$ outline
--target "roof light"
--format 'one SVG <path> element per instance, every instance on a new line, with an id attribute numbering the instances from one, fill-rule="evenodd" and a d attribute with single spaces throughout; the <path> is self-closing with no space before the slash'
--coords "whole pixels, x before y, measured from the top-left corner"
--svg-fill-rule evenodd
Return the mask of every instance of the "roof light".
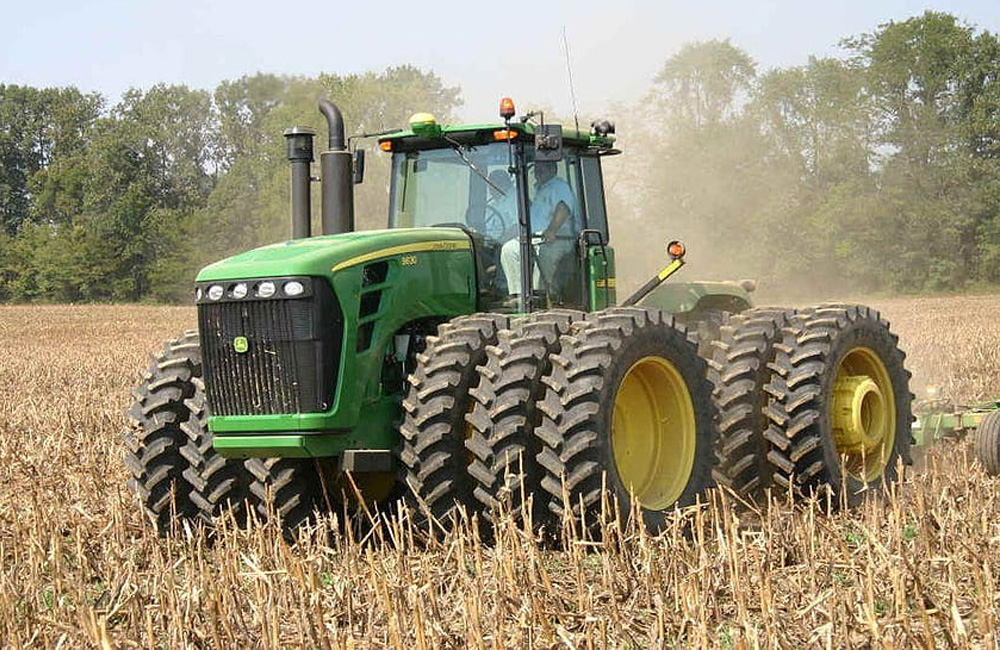
<path id="1" fill-rule="evenodd" d="M 516 130 L 508 129 L 504 129 L 493 132 L 493 137 L 495 141 L 502 141 L 513 140 L 518 137 L 518 133 Z"/>
<path id="2" fill-rule="evenodd" d="M 615 134 L 615 125 L 613 121 L 605 119 L 596 120 L 591 123 L 592 133 L 595 135 L 604 137 Z"/>
<path id="3" fill-rule="evenodd" d="M 683 258 L 686 252 L 684 244 L 680 241 L 674 240 L 669 243 L 667 247 L 668 255 L 673 259 L 678 259 Z"/>
<path id="4" fill-rule="evenodd" d="M 391 140 L 388 140 L 379 142 L 379 146 L 381 150 L 387 152 L 391 152 L 393 148 L 393 144 Z"/>
<path id="5" fill-rule="evenodd" d="M 516 113 L 514 102 L 510 97 L 503 97 L 500 102 L 499 113 L 501 118 L 508 120 L 514 117 Z"/>
<path id="6" fill-rule="evenodd" d="M 441 133 L 441 128 L 432 114 L 428 113 L 416 113 L 410 118 L 409 123 L 410 129 L 417 135 L 431 138 L 438 137 Z"/>

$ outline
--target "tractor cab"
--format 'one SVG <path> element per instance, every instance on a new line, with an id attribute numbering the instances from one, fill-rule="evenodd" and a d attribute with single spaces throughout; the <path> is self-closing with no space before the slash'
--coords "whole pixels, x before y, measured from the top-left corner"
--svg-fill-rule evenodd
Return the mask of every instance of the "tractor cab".
<path id="1" fill-rule="evenodd" d="M 409 130 L 381 137 L 380 149 L 392 153 L 389 228 L 437 227 L 462 229 L 469 237 L 475 252 L 478 310 L 524 313 L 553 306 L 590 310 L 615 304 L 613 252 L 610 247 L 600 158 L 616 152 L 608 126 L 588 134 L 530 122 L 532 115 L 511 123 L 514 106 L 510 104 L 502 124 L 442 126 L 428 113 L 413 116 Z"/>

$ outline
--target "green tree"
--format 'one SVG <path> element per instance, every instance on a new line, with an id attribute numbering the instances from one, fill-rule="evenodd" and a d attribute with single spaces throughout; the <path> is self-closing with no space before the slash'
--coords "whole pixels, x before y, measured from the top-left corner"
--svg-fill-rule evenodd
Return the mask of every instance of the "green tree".
<path id="1" fill-rule="evenodd" d="M 410 66 L 398 66 L 379 73 L 373 72 L 343 76 L 326 74 L 312 78 L 259 75 L 221 84 L 215 94 L 220 110 L 226 170 L 203 209 L 199 210 L 191 227 L 199 236 L 194 258 L 197 266 L 261 244 L 287 239 L 289 235 L 289 173 L 284 154 L 283 130 L 293 125 L 312 126 L 316 131 L 316 158 L 327 144 L 326 124 L 316 108 L 321 97 L 335 101 L 345 116 L 347 135 L 404 127 L 410 115 L 419 111 L 433 111 L 442 122 L 451 118 L 460 101 L 457 89 L 444 86 L 437 76 Z M 387 211 L 388 158 L 375 152 L 373 139 L 356 141 L 355 146 L 369 148 L 366 183 L 355 187 L 356 224 L 360 228 L 384 227 Z M 319 190 L 313 192 L 314 232 L 319 230 Z"/>
<path id="2" fill-rule="evenodd" d="M 643 182 L 629 184 L 628 189 L 636 198 L 637 211 L 621 222 L 615 233 L 616 242 L 626 250 L 649 251 L 648 239 L 685 239 L 691 251 L 699 251 L 699 275 L 743 274 L 755 246 L 752 241 L 719 237 L 719 232 L 736 233 L 746 230 L 749 217 L 760 209 L 757 205 L 766 198 L 757 190 L 763 181 L 762 138 L 745 110 L 756 84 L 756 65 L 747 54 L 726 41 L 709 41 L 684 46 L 678 54 L 667 60 L 644 104 L 641 119 L 647 125 L 637 133 L 624 134 L 629 159 L 621 163 L 633 170 L 645 170 Z M 661 249 L 645 255 L 622 257 L 622 272 L 630 278 L 646 273 L 663 259 Z M 628 148 L 627 142 L 641 142 L 640 146 Z"/>
<path id="3" fill-rule="evenodd" d="M 659 110 L 680 119 L 681 123 L 697 128 L 710 128 L 737 117 L 745 101 L 750 95 L 756 75 L 756 64 L 747 53 L 727 41 L 712 40 L 687 44 L 675 55 L 668 59 L 655 80 L 655 92 L 661 99 Z"/>
<path id="4" fill-rule="evenodd" d="M 189 247 L 183 236 L 195 211 L 203 207 L 214 186 L 213 138 L 216 130 L 210 94 L 180 86 L 159 85 L 145 92 L 131 90 L 97 127 L 88 162 L 91 173 L 86 192 L 87 255 L 104 266 L 106 283 L 95 297 L 119 300 L 135 300 L 161 291 L 152 282 L 158 264 L 169 258 L 174 265 L 175 251 Z M 190 283 L 190 277 L 177 277 L 169 284 Z M 171 295 L 177 290 L 173 285 L 162 290 Z"/>
<path id="5" fill-rule="evenodd" d="M 980 34 L 948 14 L 930 11 L 902 22 L 891 22 L 866 35 L 845 41 L 867 72 L 867 87 L 880 114 L 880 189 L 877 216 L 887 248 L 891 284 L 904 290 L 957 288 L 976 278 L 982 228 L 996 213 L 996 206 L 986 204 L 981 190 L 984 167 L 977 163 L 995 125 L 972 123 L 974 108 L 986 109 L 980 98 L 993 85 L 988 67 L 997 63 L 994 37 Z"/>
<path id="6" fill-rule="evenodd" d="M 77 191 L 79 183 L 70 181 L 70 177 L 79 178 L 79 170 L 63 172 L 60 184 L 48 183 L 49 167 L 58 162 L 62 171 L 72 167 L 71 161 L 85 151 L 92 128 L 102 107 L 100 95 L 82 93 L 74 88 L 58 88 L 38 89 L 22 86 L 0 84 L 0 226 L 9 234 L 14 235 L 22 224 L 30 220 L 65 219 L 69 215 L 48 211 L 58 202 L 61 210 L 72 210 L 79 205 L 60 197 L 60 188 L 68 184 Z M 37 202 L 35 194 L 44 194 L 44 202 Z"/>
<path id="7" fill-rule="evenodd" d="M 807 281 L 811 287 L 830 291 L 846 284 L 868 286 L 873 284 L 865 258 L 865 245 L 875 224 L 868 219 L 872 198 L 877 192 L 877 181 L 872 167 L 875 124 L 872 107 L 865 89 L 863 68 L 837 59 L 812 59 L 804 66 L 772 70 L 762 77 L 751 109 L 767 142 L 766 155 L 771 202 L 757 218 L 757 230 L 767 244 L 761 250 L 769 252 L 758 260 L 758 269 L 784 284 L 794 279 Z"/>

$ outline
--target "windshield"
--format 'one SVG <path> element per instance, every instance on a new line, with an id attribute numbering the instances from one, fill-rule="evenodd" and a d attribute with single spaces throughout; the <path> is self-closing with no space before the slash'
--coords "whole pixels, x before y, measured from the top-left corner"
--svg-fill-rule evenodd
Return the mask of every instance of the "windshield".
<path id="1" fill-rule="evenodd" d="M 460 226 L 479 233 L 491 239 L 502 240 L 517 227 L 515 179 L 508 171 L 508 147 L 506 143 L 499 142 L 481 146 L 462 148 L 461 153 L 453 148 L 423 150 L 397 154 L 393 156 L 392 183 L 389 223 L 390 228 L 404 228 L 443 225 Z"/>

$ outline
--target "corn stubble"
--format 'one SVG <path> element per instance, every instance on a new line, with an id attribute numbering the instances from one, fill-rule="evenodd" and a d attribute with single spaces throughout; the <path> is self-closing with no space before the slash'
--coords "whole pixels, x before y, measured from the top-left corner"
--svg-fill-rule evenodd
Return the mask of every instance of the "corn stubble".
<path id="1" fill-rule="evenodd" d="M 599 541 L 582 539 L 567 527 L 562 551 L 538 543 L 510 516 L 499 515 L 493 542 L 479 544 L 475 526 L 466 526 L 431 544 L 417 544 L 406 516 L 399 516 L 363 539 L 326 519 L 290 547 L 272 524 L 258 523 L 243 531 L 224 518 L 210 538 L 197 528 L 158 538 L 126 484 L 123 460 L 124 406 L 150 351 L 194 322 L 193 309 L 146 307 L 2 307 L 0 313 L 0 631 L 5 647 L 198 648 L 665 647 L 998 647 L 1000 637 L 1000 482 L 983 475 L 963 444 L 945 445 L 929 453 L 925 472 L 911 474 L 886 498 L 840 514 L 785 504 L 780 494 L 770 508 L 754 511 L 724 493 L 710 493 L 706 504 L 675 513 L 665 534 L 654 538 L 630 525 L 607 523 Z M 918 386 L 935 383 L 958 402 L 1000 393 L 1000 297 L 885 300 L 878 304 L 899 332 Z"/>

